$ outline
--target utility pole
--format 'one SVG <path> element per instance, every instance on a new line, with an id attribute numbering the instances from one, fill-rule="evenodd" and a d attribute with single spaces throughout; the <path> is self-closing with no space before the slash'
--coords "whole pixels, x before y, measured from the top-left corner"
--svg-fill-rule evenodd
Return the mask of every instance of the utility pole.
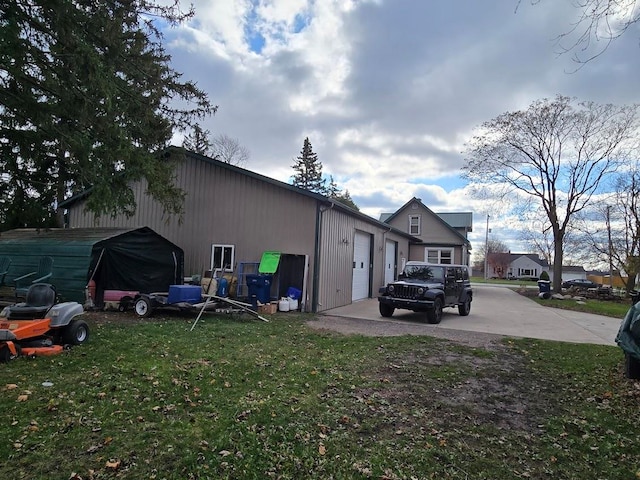
<path id="1" fill-rule="evenodd" d="M 611 206 L 607 206 L 607 211 L 606 220 L 608 235 L 608 246 L 609 266 L 610 286 L 613 290 L 613 278 L 612 249 L 612 240 L 611 233 L 610 216 L 610 212 Z"/>
<path id="2" fill-rule="evenodd" d="M 489 222 L 489 215 L 487 214 L 486 228 L 485 239 L 485 249 L 484 270 L 484 279 L 487 280 L 488 278 L 488 244 Z"/>

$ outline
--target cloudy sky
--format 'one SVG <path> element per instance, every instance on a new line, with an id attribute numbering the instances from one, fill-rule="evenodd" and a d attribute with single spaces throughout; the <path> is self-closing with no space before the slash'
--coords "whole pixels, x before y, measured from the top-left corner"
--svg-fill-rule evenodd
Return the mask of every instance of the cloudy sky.
<path id="1" fill-rule="evenodd" d="M 518 251 L 523 250 L 507 217 L 470 197 L 459 174 L 465 160 L 462 152 L 475 127 L 507 111 L 526 109 L 533 101 L 559 94 L 602 103 L 629 104 L 638 102 L 639 54 L 638 34 L 632 31 L 610 46 L 602 56 L 580 68 L 570 54 L 561 55 L 555 38 L 570 29 L 580 13 L 566 0 L 194 0 L 196 15 L 187 25 L 166 32 L 164 41 L 174 68 L 207 92 L 220 111 L 202 124 L 205 130 L 234 137 L 251 152 L 245 168 L 290 183 L 293 164 L 307 136 L 324 167 L 342 190 L 346 189 L 363 212 L 376 218 L 383 212 L 392 212 L 415 196 L 435 212 L 473 211 L 474 231 L 469 237 L 476 247 L 484 243 L 487 213 L 491 214 L 491 235 Z"/>

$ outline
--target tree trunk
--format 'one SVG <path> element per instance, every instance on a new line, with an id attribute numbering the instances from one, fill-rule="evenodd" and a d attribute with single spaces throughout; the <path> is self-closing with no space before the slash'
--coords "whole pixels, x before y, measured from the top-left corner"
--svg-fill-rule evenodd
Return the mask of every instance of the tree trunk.
<path id="1" fill-rule="evenodd" d="M 556 232 L 554 240 L 554 252 L 553 275 L 553 293 L 561 293 L 562 276 L 563 254 L 563 236 L 560 232 Z"/>

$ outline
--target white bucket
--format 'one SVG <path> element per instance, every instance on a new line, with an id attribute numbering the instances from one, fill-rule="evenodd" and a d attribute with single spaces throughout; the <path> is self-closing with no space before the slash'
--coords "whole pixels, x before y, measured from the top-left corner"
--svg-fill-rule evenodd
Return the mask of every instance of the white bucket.
<path id="1" fill-rule="evenodd" d="M 299 300 L 288 297 L 289 303 L 289 310 L 294 311 L 298 310 L 298 301 Z"/>
<path id="2" fill-rule="evenodd" d="M 289 311 L 290 309 L 289 299 L 287 298 L 282 298 L 279 302 L 278 306 L 278 310 L 284 312 Z"/>

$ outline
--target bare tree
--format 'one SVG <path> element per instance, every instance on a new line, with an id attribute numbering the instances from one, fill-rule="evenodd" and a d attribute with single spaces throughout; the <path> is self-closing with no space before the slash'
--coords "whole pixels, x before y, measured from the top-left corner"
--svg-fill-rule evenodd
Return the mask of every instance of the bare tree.
<path id="1" fill-rule="evenodd" d="M 250 157 L 250 153 L 248 149 L 240 144 L 239 140 L 224 134 L 218 134 L 212 140 L 212 146 L 211 151 L 214 158 L 228 164 L 239 166 L 244 166 Z"/>
<path id="2" fill-rule="evenodd" d="M 478 252 L 477 253 L 477 259 L 475 262 L 478 266 L 482 266 L 484 269 L 484 263 L 485 257 L 490 265 L 489 259 L 491 254 L 498 253 L 509 253 L 509 248 L 503 241 L 496 239 L 488 239 L 487 242 L 480 245 L 476 248 L 474 248 L 474 252 Z M 486 257 L 488 253 L 489 257 Z M 474 253 L 474 257 L 476 254 Z"/>
<path id="3" fill-rule="evenodd" d="M 598 255 L 603 264 L 609 264 L 611 269 L 619 275 L 624 271 L 627 276 L 626 286 L 629 291 L 636 286 L 636 278 L 640 271 L 640 171 L 636 165 L 631 171 L 626 171 L 618 177 L 616 184 L 616 190 L 609 201 L 597 206 L 581 226 L 582 235 L 582 242 Z"/>
<path id="4" fill-rule="evenodd" d="M 508 269 L 511 262 L 511 254 L 508 252 L 489 252 L 487 262 L 493 269 L 496 275 L 500 278 L 505 278 L 508 272 Z"/>
<path id="5" fill-rule="evenodd" d="M 624 34 L 640 21 L 640 5 L 638 0 L 574 0 L 573 5 L 578 11 L 578 19 L 572 23 L 569 29 L 558 36 L 556 43 L 563 53 L 573 52 L 573 58 L 577 63 L 584 64 L 603 54 L 613 42 Z M 539 4 L 543 0 L 530 0 L 531 4 Z"/>
<path id="6" fill-rule="evenodd" d="M 637 105 L 620 107 L 589 102 L 574 104 L 574 99 L 558 95 L 554 100 L 545 99 L 535 102 L 525 111 L 509 112 L 483 124 L 481 130 L 466 146 L 466 163 L 463 169 L 464 177 L 505 200 L 511 205 L 530 201 L 533 208 L 542 208 L 553 236 L 554 254 L 554 278 L 561 278 L 565 238 L 574 216 L 585 208 L 606 177 L 617 169 L 619 163 L 629 155 L 630 144 L 637 133 Z M 558 292 L 561 286 L 557 281 L 553 289 Z"/>

